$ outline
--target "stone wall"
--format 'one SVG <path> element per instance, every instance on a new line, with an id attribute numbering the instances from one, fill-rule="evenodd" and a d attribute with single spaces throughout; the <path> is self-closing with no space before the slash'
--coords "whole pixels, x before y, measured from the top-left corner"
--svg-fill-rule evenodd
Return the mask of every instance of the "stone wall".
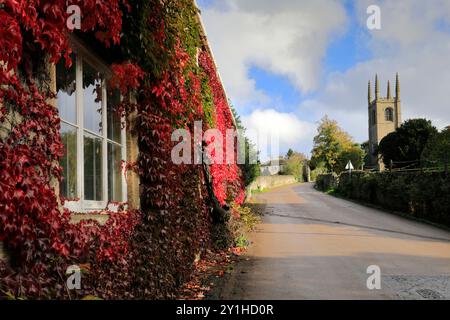
<path id="1" fill-rule="evenodd" d="M 268 189 L 284 185 L 296 183 L 297 181 L 294 176 L 286 175 L 276 175 L 272 176 L 261 176 L 257 177 L 255 181 L 247 188 L 247 193 L 249 194 L 252 192 L 250 191 Z"/>
<path id="2" fill-rule="evenodd" d="M 284 170 L 284 166 L 282 165 L 271 165 L 269 166 L 261 166 L 260 168 L 261 172 L 261 176 L 271 176 L 276 175 L 283 171 Z"/>

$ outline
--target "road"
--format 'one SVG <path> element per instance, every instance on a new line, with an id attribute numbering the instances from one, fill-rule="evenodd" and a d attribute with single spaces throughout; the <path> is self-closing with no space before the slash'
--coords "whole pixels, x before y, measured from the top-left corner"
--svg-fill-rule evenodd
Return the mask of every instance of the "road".
<path id="1" fill-rule="evenodd" d="M 278 188 L 255 196 L 256 201 L 265 203 L 265 215 L 262 222 L 251 236 L 252 245 L 246 255 L 231 274 L 220 294 L 221 299 L 450 299 L 450 232 L 428 225 L 321 193 L 315 190 L 311 184 L 300 184 Z M 368 274 L 366 269 L 372 265 L 379 266 L 381 273 L 381 289 L 368 290 L 367 285 Z"/>

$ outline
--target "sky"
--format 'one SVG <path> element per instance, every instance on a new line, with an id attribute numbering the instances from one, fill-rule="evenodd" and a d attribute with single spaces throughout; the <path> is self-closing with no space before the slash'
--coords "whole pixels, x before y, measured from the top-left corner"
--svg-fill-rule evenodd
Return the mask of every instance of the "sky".
<path id="1" fill-rule="evenodd" d="M 423 117 L 429 119 L 440 129 L 450 124 L 450 101 L 447 96 L 450 91 L 450 1 L 446 0 L 276 0 L 197 0 L 210 44 L 229 99 L 237 110 L 245 126 L 251 131 L 266 132 L 279 137 L 280 144 L 279 153 L 284 154 L 289 148 L 310 155 L 318 121 L 326 115 L 333 119 L 359 143 L 368 141 L 367 85 L 378 73 L 381 95 L 386 95 L 387 80 L 394 84 L 396 71 L 400 76 L 403 119 Z M 366 22 L 369 17 L 366 9 L 371 5 L 378 5 L 381 10 L 381 30 L 368 30 Z M 262 158 L 269 157 L 262 149 Z"/>

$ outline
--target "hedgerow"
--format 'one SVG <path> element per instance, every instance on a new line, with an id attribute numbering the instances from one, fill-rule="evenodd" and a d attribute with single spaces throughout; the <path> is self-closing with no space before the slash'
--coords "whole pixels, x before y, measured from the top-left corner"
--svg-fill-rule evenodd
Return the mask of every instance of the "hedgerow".
<path id="1" fill-rule="evenodd" d="M 341 195 L 356 200 L 377 205 L 390 210 L 402 212 L 417 218 L 423 219 L 445 225 L 450 226 L 450 174 L 446 172 L 394 172 L 385 171 L 376 173 L 362 172 L 355 171 L 350 174 L 346 172 L 339 175 L 338 182 L 329 183 L 330 179 L 325 175 L 318 177 L 316 185 L 320 190 L 326 191 L 333 189 Z"/>

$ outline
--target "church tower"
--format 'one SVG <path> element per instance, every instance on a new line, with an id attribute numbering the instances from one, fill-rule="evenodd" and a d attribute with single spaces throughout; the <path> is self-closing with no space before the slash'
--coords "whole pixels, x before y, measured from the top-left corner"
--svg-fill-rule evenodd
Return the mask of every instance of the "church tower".
<path id="1" fill-rule="evenodd" d="M 402 124 L 401 110 L 400 89 L 400 83 L 398 73 L 396 74 L 395 93 L 395 97 L 392 97 L 389 80 L 387 83 L 387 90 L 386 97 L 381 97 L 378 75 L 375 76 L 375 97 L 373 100 L 372 95 L 371 83 L 369 80 L 368 89 L 368 104 L 369 126 L 369 161 L 371 167 L 377 170 L 384 170 L 384 166 L 382 161 L 379 157 L 377 153 L 378 146 L 380 142 L 385 136 L 394 131 Z"/>

